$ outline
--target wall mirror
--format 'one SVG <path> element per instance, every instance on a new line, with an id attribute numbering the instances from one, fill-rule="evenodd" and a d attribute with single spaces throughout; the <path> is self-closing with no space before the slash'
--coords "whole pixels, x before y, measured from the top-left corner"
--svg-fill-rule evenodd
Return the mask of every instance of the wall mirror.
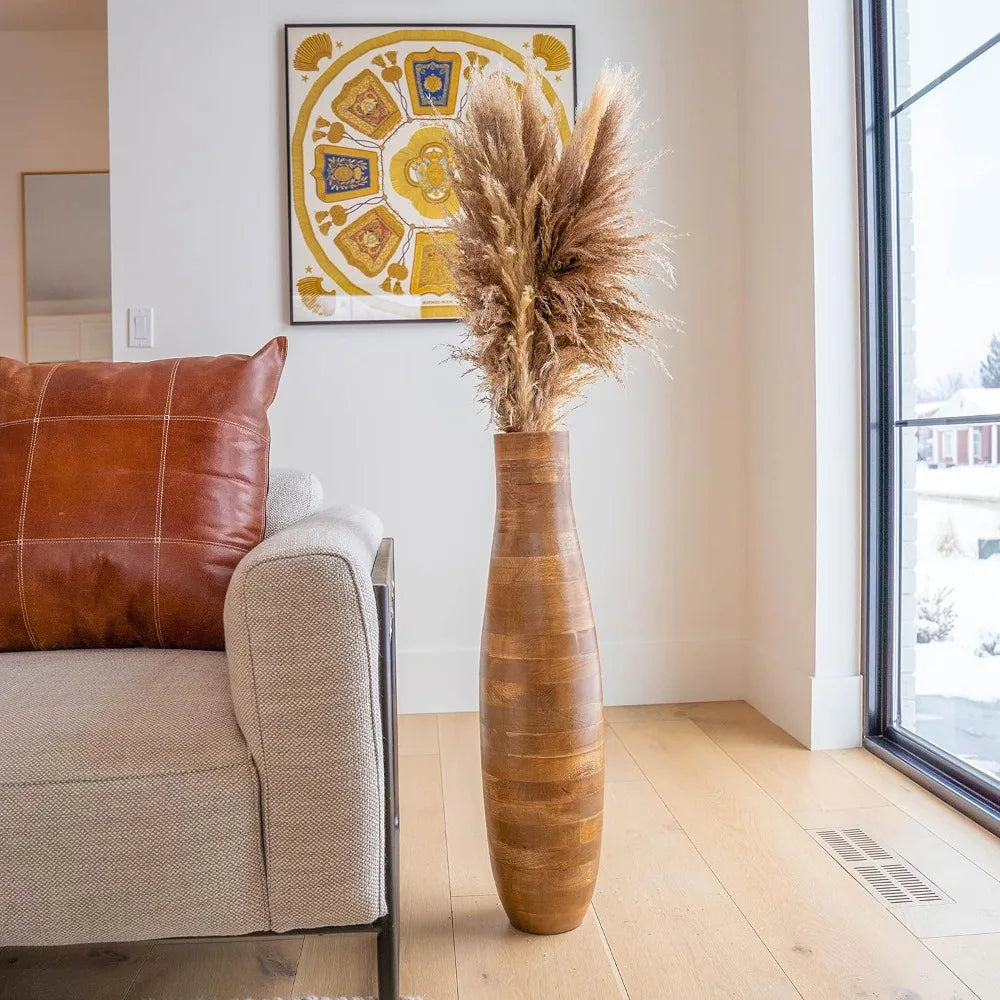
<path id="1" fill-rule="evenodd" d="M 29 362 L 111 359 L 112 354 L 110 252 L 110 193 L 108 172 L 72 172 L 64 173 L 22 173 L 22 195 L 25 356 Z"/>

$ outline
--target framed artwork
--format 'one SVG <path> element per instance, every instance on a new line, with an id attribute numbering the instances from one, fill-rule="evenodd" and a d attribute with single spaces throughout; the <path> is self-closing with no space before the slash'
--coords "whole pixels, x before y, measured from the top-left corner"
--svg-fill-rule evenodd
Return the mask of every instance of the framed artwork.
<path id="1" fill-rule="evenodd" d="M 452 188 L 447 124 L 461 116 L 473 72 L 504 73 L 517 83 L 529 62 L 539 70 L 543 92 L 556 116 L 564 140 L 568 136 L 576 105 L 575 31 L 568 25 L 308 25 L 285 25 L 287 90 L 290 317 L 292 324 L 447 319 L 459 316 L 443 258 L 449 238 L 447 220 L 458 204 Z"/>

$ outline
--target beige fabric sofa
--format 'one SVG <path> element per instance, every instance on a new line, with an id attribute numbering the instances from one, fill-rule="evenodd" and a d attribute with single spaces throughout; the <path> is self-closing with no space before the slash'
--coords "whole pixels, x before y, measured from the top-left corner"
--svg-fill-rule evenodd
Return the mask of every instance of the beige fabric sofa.
<path id="1" fill-rule="evenodd" d="M 323 497 L 314 476 L 273 469 L 265 540 L 242 560 L 231 581 L 225 607 L 226 652 L 138 649 L 0 653 L 0 945 L 114 941 L 364 925 L 380 933 L 380 975 L 395 976 L 394 837 L 394 762 L 391 697 L 384 665 L 392 608 L 382 628 L 371 574 L 382 544 L 382 525 L 374 515 L 358 508 L 320 509 Z"/>

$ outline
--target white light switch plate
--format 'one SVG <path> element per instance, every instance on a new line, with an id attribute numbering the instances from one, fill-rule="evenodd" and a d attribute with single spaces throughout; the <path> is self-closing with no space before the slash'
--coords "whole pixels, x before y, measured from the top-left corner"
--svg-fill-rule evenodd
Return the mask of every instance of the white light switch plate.
<path id="1" fill-rule="evenodd" d="M 128 325 L 127 346 L 133 348 L 151 348 L 153 344 L 153 307 L 130 307 L 128 314 Z"/>

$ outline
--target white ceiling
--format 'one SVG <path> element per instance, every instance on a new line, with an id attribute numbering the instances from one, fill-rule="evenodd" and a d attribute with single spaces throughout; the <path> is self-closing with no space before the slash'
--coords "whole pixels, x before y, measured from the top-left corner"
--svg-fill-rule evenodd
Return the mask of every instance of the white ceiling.
<path id="1" fill-rule="evenodd" d="M 0 0 L 0 30 L 45 30 L 100 29 L 106 27 L 106 0 Z"/>

